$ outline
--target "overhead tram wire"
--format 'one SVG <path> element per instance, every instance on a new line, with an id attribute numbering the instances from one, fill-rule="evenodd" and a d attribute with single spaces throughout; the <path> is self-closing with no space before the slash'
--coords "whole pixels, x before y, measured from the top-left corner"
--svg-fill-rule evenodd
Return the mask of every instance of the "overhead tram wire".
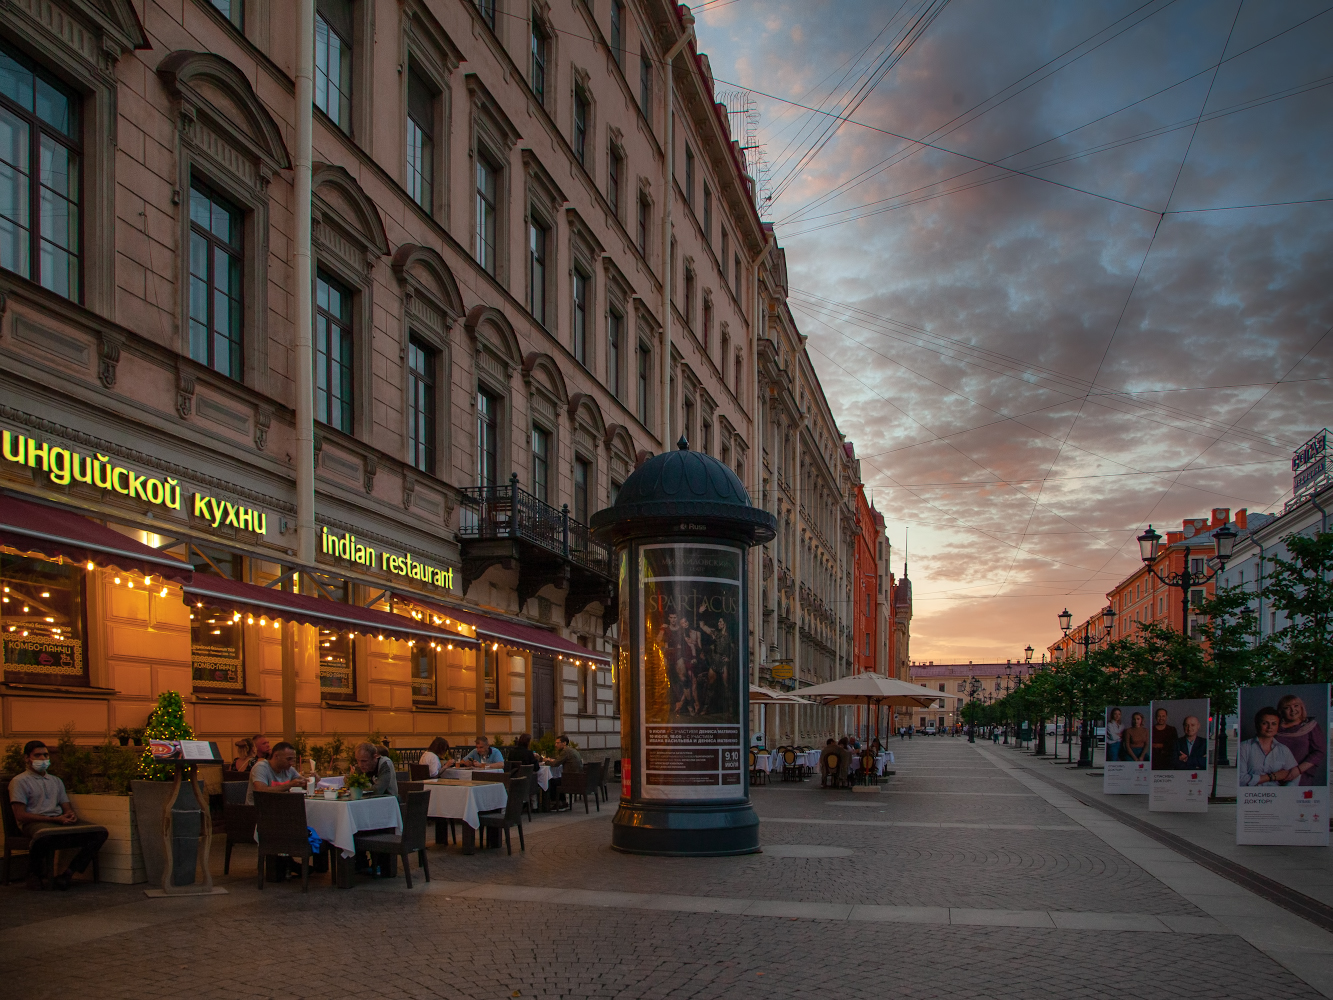
<path id="1" fill-rule="evenodd" d="M 1151 0 L 1145 3 L 1014 81 L 924 136 L 928 140 L 941 138 L 974 121 L 1039 83 L 1061 71 L 1146 20 L 1172 5 L 1177 0 L 1169 0 L 1141 19 L 1127 26 L 1051 72 L 1033 81 L 974 117 L 968 116 L 1029 78 L 1063 59 L 1068 55 L 1125 20 L 1158 3 L 1158 0 Z M 829 192 L 778 221 L 780 225 L 799 219 L 808 211 L 843 192 L 862 183 L 881 168 L 887 169 L 920 150 L 919 145 L 907 149 L 901 149 Z M 864 123 L 854 122 L 864 127 Z"/>
<path id="2" fill-rule="evenodd" d="M 1194 119 L 1190 118 L 1028 165 L 1022 170 L 1005 165 L 1002 161 L 1040 147 L 1088 126 L 1084 125 L 1005 157 L 994 163 L 988 162 L 912 189 L 845 209 L 806 218 L 804 222 L 809 223 L 857 212 L 861 214 L 784 234 L 784 239 L 788 241 L 835 226 L 872 217 L 1007 180 L 1016 175 L 1056 183 L 1031 172 L 1046 169 L 1196 126 Z M 1207 123 L 1326 87 L 1333 83 L 1333 76 L 1321 78 L 1211 113 L 1202 120 Z M 878 208 L 874 207 L 919 193 L 976 173 L 988 166 L 996 166 L 1006 173 L 967 182 L 950 189 L 920 196 L 910 200 Z M 1230 209 L 1223 207 L 1215 209 L 1172 210 L 1162 214 L 1173 215 Z M 1314 203 L 1323 199 L 1309 199 L 1288 204 Z M 1086 193 L 1083 189 L 1070 186 L 1070 190 Z"/>
<path id="3" fill-rule="evenodd" d="M 1002 161 L 1031 150 L 1088 127 L 1162 94 L 1211 71 L 1215 71 L 1219 66 L 1232 61 L 1285 35 L 1323 16 L 1333 10 L 1333 6 L 1329 6 L 1303 20 L 1227 57 L 1216 64 L 1208 66 L 1191 75 L 1152 94 L 1146 96 L 1099 117 L 1053 137 L 1044 140 L 1025 149 L 1001 158 L 997 161 L 988 161 L 973 157 L 968 157 L 978 163 L 979 167 L 960 173 L 935 184 L 942 183 L 974 172 L 982 166 L 991 166 L 1016 173 L 1020 173 L 1005 165 Z M 940 146 L 930 141 L 930 136 L 935 133 L 928 133 L 926 137 L 917 139 L 877 127 L 866 122 L 848 118 L 847 121 L 860 127 L 906 141 L 914 145 L 914 149 L 934 148 L 944 152 L 960 156 L 967 157 L 967 155 L 955 150 Z M 745 88 L 758 95 L 781 103 L 794 105 L 808 111 L 820 114 L 831 115 L 832 113 L 819 108 L 815 108 L 751 88 Z M 733 86 L 742 86 L 723 80 L 718 81 Z M 785 239 L 794 238 L 792 234 L 784 234 Z M 1039 176 L 1032 179 L 1050 181 Z M 1090 194 L 1095 197 L 1099 197 L 1092 192 L 1080 192 Z M 796 235 L 804 235 L 806 231 L 799 231 Z M 1250 110 L 1247 106 L 1236 110 Z M 786 217 L 779 223 L 787 221 L 791 217 Z M 1141 208 L 1141 206 L 1134 205 L 1129 207 Z M 1187 123 L 1184 127 L 1190 127 Z"/>

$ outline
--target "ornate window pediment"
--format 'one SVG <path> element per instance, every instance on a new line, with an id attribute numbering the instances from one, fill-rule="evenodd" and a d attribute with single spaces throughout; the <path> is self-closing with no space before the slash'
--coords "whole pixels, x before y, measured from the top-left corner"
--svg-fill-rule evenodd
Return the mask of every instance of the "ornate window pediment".
<path id="1" fill-rule="evenodd" d="M 351 175 L 343 167 L 315 162 L 312 176 L 313 205 L 313 223 L 312 236 L 324 250 L 338 257 L 350 266 L 367 273 L 372 269 L 375 259 L 388 253 L 388 241 L 378 210 Z"/>

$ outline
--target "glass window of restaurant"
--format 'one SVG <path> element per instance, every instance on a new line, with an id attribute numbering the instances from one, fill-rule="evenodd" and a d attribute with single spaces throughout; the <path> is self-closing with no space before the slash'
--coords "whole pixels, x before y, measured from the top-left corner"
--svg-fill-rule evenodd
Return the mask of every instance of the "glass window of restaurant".
<path id="1" fill-rule="evenodd" d="M 499 678 L 501 657 L 505 654 L 495 649 L 491 646 L 482 645 L 480 655 L 483 662 L 485 699 L 485 708 L 499 711 Z"/>
<path id="2" fill-rule="evenodd" d="M 245 632 L 248 616 L 197 601 L 190 611 L 191 627 L 191 666 L 193 691 L 205 693 L 241 693 L 245 691 Z M 191 544 L 188 560 L 198 575 L 220 576 L 227 579 L 245 581 L 243 556 L 222 550 Z"/>
<path id="3" fill-rule="evenodd" d="M 85 576 L 81 566 L 0 552 L 0 585 L 4 586 L 0 606 L 0 646 L 3 650 L 4 680 L 9 683 L 89 686 L 85 639 L 87 630 Z"/>
<path id="4" fill-rule="evenodd" d="M 413 704 L 431 706 L 437 704 L 436 685 L 436 652 L 429 643 L 418 641 L 411 648 L 411 679 Z"/>
<path id="5" fill-rule="evenodd" d="M 320 697 L 327 701 L 356 701 L 356 643 L 350 631 L 321 627 L 319 631 Z M 321 598 L 329 598 L 342 603 L 348 603 L 350 587 L 347 581 L 320 577 L 318 591 Z"/>

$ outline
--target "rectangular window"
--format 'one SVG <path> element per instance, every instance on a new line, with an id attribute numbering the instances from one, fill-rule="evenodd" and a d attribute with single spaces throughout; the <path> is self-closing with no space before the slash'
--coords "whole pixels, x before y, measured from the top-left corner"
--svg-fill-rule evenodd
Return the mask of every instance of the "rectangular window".
<path id="1" fill-rule="evenodd" d="M 343 131 L 351 133 L 351 89 L 352 67 L 353 9 L 351 0 L 317 0 L 315 22 L 315 64 L 314 95 L 315 105 L 321 110 Z"/>
<path id="2" fill-rule="evenodd" d="M 607 372 L 607 386 L 613 396 L 618 399 L 622 397 L 621 374 L 621 349 L 624 321 L 623 316 L 615 310 L 611 310 L 608 319 Z"/>
<path id="3" fill-rule="evenodd" d="M 211 5 L 238 29 L 243 31 L 244 27 L 243 14 L 243 0 L 211 0 Z"/>
<path id="4" fill-rule="evenodd" d="M 483 19 L 493 32 L 496 28 L 496 0 L 474 0 L 475 4 Z"/>
<path id="5" fill-rule="evenodd" d="M 549 472 L 550 450 L 550 433 L 540 428 L 534 427 L 532 431 L 532 492 L 540 501 L 549 502 Z"/>
<path id="6" fill-rule="evenodd" d="M 4 681 L 12 683 L 84 686 L 89 684 L 84 638 L 86 627 L 84 572 L 81 565 L 30 558 L 0 553 L 0 582 L 3 586 L 3 601 L 0 605 L 0 646 L 3 650 Z"/>
<path id="7" fill-rule="evenodd" d="M 1205 592 L 1201 589 L 1193 589 L 1190 593 L 1190 604 L 1192 608 L 1201 608 L 1204 602 Z"/>
<path id="8" fill-rule="evenodd" d="M 713 313 L 712 304 L 710 299 L 705 299 L 703 306 L 702 319 L 702 337 L 704 352 L 709 353 L 711 349 L 711 332 Z"/>
<path id="9" fill-rule="evenodd" d="M 708 455 L 712 455 L 712 425 L 706 421 L 702 424 L 701 433 L 701 450 Z"/>
<path id="10" fill-rule="evenodd" d="M 591 279 L 581 270 L 576 267 L 574 272 L 573 293 L 573 319 L 572 346 L 575 359 L 584 366 L 588 365 L 587 348 L 587 330 L 588 298 Z"/>
<path id="11" fill-rule="evenodd" d="M 610 44 L 613 56 L 617 63 L 623 67 L 624 33 L 624 7 L 623 0 L 611 0 L 610 13 Z"/>
<path id="12" fill-rule="evenodd" d="M 436 687 L 436 670 L 435 659 L 436 653 L 427 643 L 419 642 L 411 647 L 411 678 L 413 703 L 420 705 L 433 705 L 437 704 Z"/>
<path id="13" fill-rule="evenodd" d="M 733 254 L 734 286 L 735 296 L 738 302 L 743 300 L 743 285 L 741 265 L 739 254 Z"/>
<path id="14" fill-rule="evenodd" d="M 353 433 L 353 359 L 352 292 L 321 271 L 317 274 L 315 332 L 315 419 L 349 434 Z"/>
<path id="15" fill-rule="evenodd" d="M 355 663 L 355 640 L 350 632 L 321 628 L 319 634 L 319 662 L 320 696 L 324 701 L 356 701 Z M 325 578 L 320 581 L 333 594 L 333 599 L 346 604 L 349 588 L 345 581 L 336 581 Z"/>
<path id="16" fill-rule="evenodd" d="M 641 196 L 638 202 L 637 211 L 637 243 L 639 251 L 644 258 L 648 258 L 649 216 L 649 207 L 647 199 Z"/>
<path id="17" fill-rule="evenodd" d="M 724 285 L 728 282 L 729 244 L 729 235 L 724 228 L 721 233 L 720 241 L 721 245 L 720 249 L 719 262 L 722 281 Z"/>
<path id="18" fill-rule="evenodd" d="M 703 219 L 702 223 L 705 243 L 711 246 L 712 232 L 712 193 L 706 183 L 703 185 Z"/>
<path id="19" fill-rule="evenodd" d="M 1195 575 L 1202 575 L 1204 571 L 1204 558 L 1191 558 L 1191 573 Z"/>
<path id="20" fill-rule="evenodd" d="M 74 301 L 80 300 L 80 196 L 78 100 L 12 49 L 0 44 L 0 266 Z"/>
<path id="21" fill-rule="evenodd" d="M 545 105 L 546 77 L 548 54 L 548 39 L 539 21 L 537 11 L 533 9 L 530 16 L 531 24 L 531 52 L 530 81 L 531 87 L 540 104 Z"/>
<path id="22" fill-rule="evenodd" d="M 685 175 L 684 190 L 686 203 L 692 208 L 694 207 L 693 199 L 695 158 L 693 153 L 687 144 L 685 148 Z"/>
<path id="23" fill-rule="evenodd" d="M 574 97 L 573 132 L 573 146 L 575 155 L 578 161 L 586 169 L 588 165 L 586 156 L 589 104 L 586 95 L 580 90 L 576 90 Z"/>
<path id="24" fill-rule="evenodd" d="M 548 230 L 534 220 L 529 224 L 529 309 L 535 319 L 544 326 L 546 325 L 546 262 Z"/>
<path id="25" fill-rule="evenodd" d="M 436 352 L 414 337 L 410 337 L 408 347 L 408 460 L 415 468 L 431 474 L 435 473 L 436 377 Z"/>
<path id="26" fill-rule="evenodd" d="M 244 655 L 243 632 L 245 626 L 237 613 L 214 606 L 196 604 L 190 611 L 192 690 L 231 693 L 244 691 Z M 190 560 L 197 574 L 220 576 L 227 579 L 243 580 L 243 558 L 224 550 L 192 546 Z"/>
<path id="27" fill-rule="evenodd" d="M 683 411 L 682 430 L 687 440 L 694 440 L 693 429 L 694 407 L 693 402 L 687 399 L 683 404 Z"/>
<path id="28" fill-rule="evenodd" d="M 487 158 L 479 152 L 477 156 L 475 253 L 477 262 L 491 275 L 496 275 L 497 189 L 497 170 Z"/>
<path id="29" fill-rule="evenodd" d="M 574 464 L 574 514 L 575 520 L 583 524 L 587 524 L 589 510 L 588 506 L 589 494 L 590 464 L 587 460 L 576 457 Z"/>
<path id="30" fill-rule="evenodd" d="M 694 271 L 686 268 L 684 279 L 684 315 L 685 323 L 688 328 L 693 329 L 695 296 L 696 288 L 696 277 Z"/>
<path id="31" fill-rule="evenodd" d="M 485 705 L 487 709 L 499 710 L 499 686 L 498 682 L 500 658 L 503 654 L 498 651 L 484 645 L 482 647 Z"/>
<path id="32" fill-rule="evenodd" d="M 242 379 L 242 214 L 196 181 L 190 189 L 190 254 L 189 329 L 190 357 L 233 379 Z"/>
<path id="33" fill-rule="evenodd" d="M 617 502 L 621 484 L 613 481 L 609 485 L 609 502 L 612 506 Z"/>
<path id="34" fill-rule="evenodd" d="M 607 197 L 612 213 L 616 218 L 620 220 L 620 201 L 621 177 L 623 173 L 623 157 L 613 149 L 608 154 L 608 176 Z"/>
<path id="35" fill-rule="evenodd" d="M 652 63 L 646 52 L 641 53 L 640 68 L 640 104 L 642 113 L 652 122 Z"/>
<path id="36" fill-rule="evenodd" d="M 425 79 L 414 69 L 409 67 L 407 88 L 406 157 L 406 177 L 409 197 L 428 212 L 433 210 L 434 124 L 436 95 Z"/>
<path id="37" fill-rule="evenodd" d="M 637 354 L 637 414 L 639 421 L 647 427 L 648 424 L 650 359 L 649 348 L 640 343 Z"/>
<path id="38" fill-rule="evenodd" d="M 479 391 L 477 397 L 478 430 L 477 439 L 478 481 L 481 486 L 494 486 L 498 484 L 499 430 L 499 399 L 484 391 Z"/>

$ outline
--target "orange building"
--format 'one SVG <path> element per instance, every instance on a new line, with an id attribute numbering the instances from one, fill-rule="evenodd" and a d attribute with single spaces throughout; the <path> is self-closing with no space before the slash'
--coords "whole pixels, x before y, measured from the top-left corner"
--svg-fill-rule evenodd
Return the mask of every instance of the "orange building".
<path id="1" fill-rule="evenodd" d="M 856 518 L 857 531 L 854 545 L 852 594 L 853 600 L 853 643 L 852 672 L 874 671 L 877 665 L 879 604 L 878 569 L 876 543 L 881 531 L 882 521 L 867 501 L 863 484 L 858 483 L 855 488 Z"/>

